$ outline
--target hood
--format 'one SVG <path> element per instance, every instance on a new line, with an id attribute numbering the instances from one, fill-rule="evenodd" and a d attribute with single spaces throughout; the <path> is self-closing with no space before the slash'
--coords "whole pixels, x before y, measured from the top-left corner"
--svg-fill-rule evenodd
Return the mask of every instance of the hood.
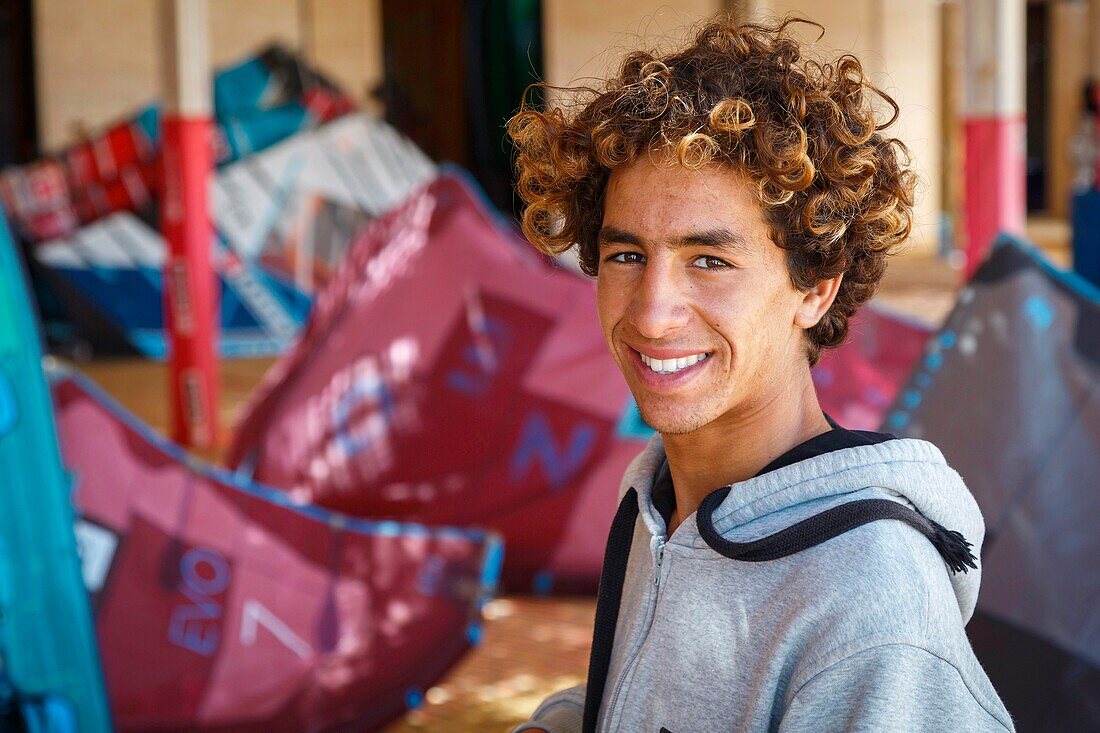
<path id="1" fill-rule="evenodd" d="M 846 448 L 810 458 L 731 485 L 728 495 L 711 515 L 714 528 L 725 539 L 742 542 L 766 536 L 841 503 L 865 497 L 867 490 L 878 490 L 946 528 L 960 532 L 972 545 L 972 554 L 979 559 L 985 528 L 979 508 L 959 474 L 948 466 L 939 448 L 926 441 L 914 439 L 895 439 L 880 443 Z M 639 513 L 655 540 L 664 534 L 665 524 L 652 502 L 652 483 L 665 456 L 662 438 L 657 433 L 624 473 L 619 495 L 620 499 L 631 486 L 638 492 Z M 976 569 L 952 574 L 945 564 L 944 572 L 949 574 L 964 625 L 972 616 L 980 586 L 981 562 Z M 669 542 L 699 547 L 705 546 L 693 514 L 684 520 Z"/>

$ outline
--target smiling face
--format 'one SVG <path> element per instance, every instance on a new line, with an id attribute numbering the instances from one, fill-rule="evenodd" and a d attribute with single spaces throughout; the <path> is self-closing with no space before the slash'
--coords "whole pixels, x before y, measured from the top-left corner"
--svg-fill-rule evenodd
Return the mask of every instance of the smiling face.
<path id="1" fill-rule="evenodd" d="M 726 421 L 737 421 L 808 383 L 809 367 L 803 330 L 815 324 L 831 304 L 835 289 L 827 282 L 807 294 L 794 289 L 787 269 L 786 253 L 771 240 L 761 205 L 744 179 L 729 167 L 712 163 L 696 171 L 644 157 L 611 173 L 604 196 L 604 217 L 599 237 L 598 314 L 608 347 L 623 373 L 647 424 L 663 434 L 683 434 Z"/>

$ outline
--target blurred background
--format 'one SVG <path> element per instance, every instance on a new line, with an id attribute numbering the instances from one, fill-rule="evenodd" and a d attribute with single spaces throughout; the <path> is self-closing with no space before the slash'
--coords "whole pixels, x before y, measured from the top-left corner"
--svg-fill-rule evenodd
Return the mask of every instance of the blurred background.
<path id="1" fill-rule="evenodd" d="M 628 50 L 673 47 L 716 12 L 749 22 L 799 14 L 826 27 L 811 55 L 853 53 L 901 109 L 893 134 L 906 142 L 921 180 L 913 235 L 844 345 L 814 368 L 822 406 L 844 425 L 932 439 L 966 480 L 987 517 L 982 600 L 967 633 L 1020 730 L 1100 730 L 1100 576 L 1097 572 L 1100 450 L 1100 225 L 1099 179 L 1100 2 L 1096 0 L 819 0 L 805 3 L 758 0 L 235 0 L 0 0 L 0 461 L 9 484 L 0 500 L 0 731 L 509 730 L 552 691 L 585 681 L 596 585 L 620 474 L 650 435 L 601 341 L 591 284 L 571 262 L 538 257 L 522 239 L 505 127 L 529 84 L 584 85 L 609 73 Z M 527 96 L 532 105 L 554 103 L 554 90 Z"/>

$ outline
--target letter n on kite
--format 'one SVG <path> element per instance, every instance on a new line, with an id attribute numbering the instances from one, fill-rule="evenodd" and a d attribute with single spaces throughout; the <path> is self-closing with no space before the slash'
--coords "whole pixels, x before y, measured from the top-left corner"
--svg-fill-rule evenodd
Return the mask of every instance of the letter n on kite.
<path id="1" fill-rule="evenodd" d="M 526 476 L 532 463 L 537 462 L 542 465 L 543 472 L 552 489 L 561 489 L 585 462 L 594 447 L 597 432 L 590 424 L 582 423 L 573 430 L 566 445 L 561 451 L 555 443 L 554 436 L 544 414 L 533 411 L 528 417 L 521 431 L 520 437 L 510 465 L 510 478 L 513 483 L 517 483 Z"/>

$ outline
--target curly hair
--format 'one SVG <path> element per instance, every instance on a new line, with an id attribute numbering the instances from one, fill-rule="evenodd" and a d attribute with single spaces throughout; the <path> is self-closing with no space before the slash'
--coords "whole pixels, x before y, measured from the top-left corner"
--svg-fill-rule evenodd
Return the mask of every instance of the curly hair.
<path id="1" fill-rule="evenodd" d="M 810 365 L 817 363 L 822 349 L 841 345 L 847 334 L 850 315 L 873 295 L 891 253 L 911 233 L 915 178 L 904 143 L 881 133 L 898 118 L 898 103 L 866 79 L 859 59 L 847 54 L 828 64 L 804 57 L 803 43 L 791 35 L 791 25 L 802 23 L 825 29 L 806 19 L 789 17 L 773 24 L 741 24 L 717 19 L 704 25 L 687 48 L 663 56 L 640 50 L 627 55 L 618 71 L 599 88 L 531 86 L 565 92 L 573 100 L 541 111 L 524 102 L 507 129 L 516 147 L 517 190 L 526 206 L 521 223 L 529 241 L 546 254 L 559 254 L 577 245 L 582 271 L 593 277 L 598 271 L 597 236 L 603 220 L 603 195 L 610 173 L 648 151 L 667 149 L 683 167 L 699 168 L 713 162 L 730 165 L 746 178 L 760 200 L 772 240 L 785 250 L 792 285 L 803 292 L 843 272 L 840 289 L 829 311 L 806 333 Z M 889 119 L 879 123 L 872 105 L 876 95 L 893 110 Z"/>

